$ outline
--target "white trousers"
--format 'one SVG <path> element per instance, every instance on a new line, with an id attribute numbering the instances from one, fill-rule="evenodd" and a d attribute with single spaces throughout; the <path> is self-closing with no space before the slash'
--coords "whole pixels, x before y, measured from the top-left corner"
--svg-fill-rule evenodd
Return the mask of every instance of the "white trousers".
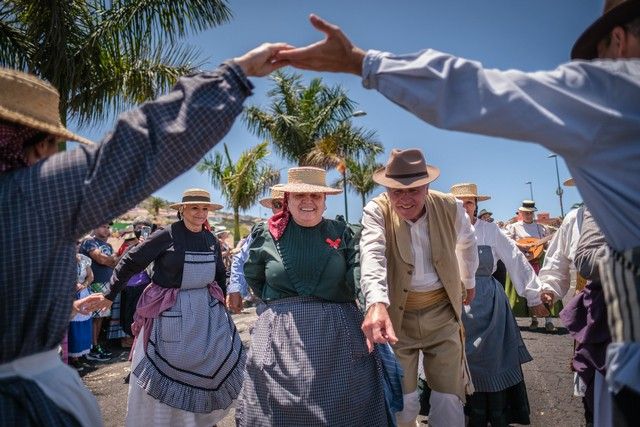
<path id="1" fill-rule="evenodd" d="M 431 390 L 430 403 L 431 407 L 428 418 L 429 427 L 463 427 L 465 423 L 463 407 L 463 403 L 455 394 L 443 393 Z M 419 413 L 420 406 L 419 399 L 419 393 L 416 389 L 414 392 L 403 395 L 404 409 L 396 414 L 396 419 L 399 427 L 414 427 L 418 424 L 416 420 Z"/>

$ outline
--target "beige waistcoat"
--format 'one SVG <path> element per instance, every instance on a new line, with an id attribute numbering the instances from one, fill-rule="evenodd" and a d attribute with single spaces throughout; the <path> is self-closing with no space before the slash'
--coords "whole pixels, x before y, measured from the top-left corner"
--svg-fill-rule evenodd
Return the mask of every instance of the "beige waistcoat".
<path id="1" fill-rule="evenodd" d="M 427 223 L 431 246 L 432 263 L 447 294 L 458 321 L 461 322 L 462 303 L 465 293 L 464 285 L 461 280 L 455 251 L 457 238 L 457 233 L 455 229 L 456 212 L 457 208 L 455 198 L 440 192 L 430 190 L 426 197 L 426 207 L 428 214 Z M 403 312 L 410 287 L 414 264 L 411 242 L 410 228 L 406 221 L 399 217 L 391 207 L 387 194 L 384 193 L 372 200 L 379 205 L 382 211 L 385 223 L 387 271 L 387 282 L 390 304 L 388 310 L 394 329 L 398 330 L 402 327 Z"/>

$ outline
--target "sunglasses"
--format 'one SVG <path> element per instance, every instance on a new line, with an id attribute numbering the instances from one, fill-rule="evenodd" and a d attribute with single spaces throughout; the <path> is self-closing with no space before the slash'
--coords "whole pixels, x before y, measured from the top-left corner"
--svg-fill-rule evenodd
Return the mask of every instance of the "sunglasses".
<path id="1" fill-rule="evenodd" d="M 275 199 L 272 203 L 273 208 L 277 209 L 281 209 L 283 207 L 283 203 L 279 201 L 275 201 Z"/>

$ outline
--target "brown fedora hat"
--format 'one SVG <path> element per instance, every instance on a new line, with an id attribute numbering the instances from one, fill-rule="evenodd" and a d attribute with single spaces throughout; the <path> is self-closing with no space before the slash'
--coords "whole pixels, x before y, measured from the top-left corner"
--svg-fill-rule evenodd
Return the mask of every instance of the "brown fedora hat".
<path id="1" fill-rule="evenodd" d="M 71 140 L 86 144 L 93 144 L 92 141 L 75 134 L 66 129 L 61 123 L 59 109 L 59 93 L 53 86 L 35 76 L 11 69 L 0 68 L 0 119 L 42 131 L 65 140 Z"/>
<path id="2" fill-rule="evenodd" d="M 169 205 L 170 208 L 177 210 L 181 207 L 187 205 L 208 205 L 211 211 L 222 209 L 222 205 L 216 204 L 211 202 L 210 194 L 207 190 L 196 188 L 192 188 L 184 191 L 183 194 L 182 201 Z"/>
<path id="3" fill-rule="evenodd" d="M 388 188 L 411 188 L 425 185 L 437 179 L 440 174 L 439 168 L 427 164 L 423 153 L 418 149 L 408 149 L 406 150 L 394 149 L 391 152 L 390 157 L 385 167 L 378 169 L 373 175 L 373 180 L 378 184 Z"/>
<path id="4" fill-rule="evenodd" d="M 259 201 L 260 204 L 265 207 L 271 209 L 273 208 L 273 200 L 282 200 L 284 197 L 284 192 L 280 188 L 284 184 L 277 184 L 270 188 L 270 197 L 264 198 Z"/>
<path id="5" fill-rule="evenodd" d="M 579 37 L 575 43 L 571 51 L 571 60 L 579 59 L 590 60 L 597 57 L 597 45 L 614 27 L 626 24 L 640 15 L 640 0 L 606 0 L 604 6 L 603 15 L 587 28 Z"/>
<path id="6" fill-rule="evenodd" d="M 451 187 L 450 192 L 453 196 L 457 198 L 470 197 L 475 198 L 479 201 L 485 201 L 490 199 L 490 196 L 482 195 L 478 195 L 477 185 L 473 183 L 462 183 L 458 184 L 455 184 Z"/>

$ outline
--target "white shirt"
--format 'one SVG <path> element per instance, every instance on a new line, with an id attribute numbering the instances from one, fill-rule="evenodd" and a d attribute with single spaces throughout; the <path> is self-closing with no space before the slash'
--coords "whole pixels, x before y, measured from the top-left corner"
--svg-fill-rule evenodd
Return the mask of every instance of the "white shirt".
<path id="1" fill-rule="evenodd" d="M 529 72 L 506 70 L 484 69 L 480 63 L 433 50 L 426 50 L 415 54 L 398 55 L 371 50 L 366 54 L 363 64 L 363 86 L 377 90 L 391 100 L 427 122 L 441 128 L 538 143 L 562 156 L 584 199 L 611 246 L 620 251 L 640 245 L 640 222 L 637 217 L 637 209 L 640 204 L 640 79 L 640 59 L 575 61 L 564 64 L 551 71 Z"/>
<path id="2" fill-rule="evenodd" d="M 538 278 L 546 285 L 552 288 L 560 299 L 564 297 L 570 288 L 571 274 L 575 269 L 574 264 L 575 253 L 580 235 L 577 218 L 578 213 L 582 214 L 583 209 L 574 209 L 567 214 L 563 220 L 561 225 L 552 239 L 545 255 L 543 266 L 539 272 Z"/>
<path id="3" fill-rule="evenodd" d="M 533 306 L 541 304 L 540 293 L 543 290 L 553 290 L 549 287 L 544 285 L 535 274 L 533 269 L 522 252 L 517 247 L 514 241 L 509 238 L 493 223 L 489 223 L 481 220 L 477 220 L 475 226 L 475 233 L 478 246 L 485 245 L 491 247 L 493 258 L 493 272 L 495 272 L 498 259 L 503 261 L 518 294 L 526 298 L 528 306 Z"/>
<path id="4" fill-rule="evenodd" d="M 386 251 L 385 223 L 381 208 L 371 200 L 364 208 L 362 220 L 363 229 L 360 241 L 361 286 L 366 302 L 366 310 L 371 304 L 379 302 L 389 305 L 385 249 Z M 467 289 L 475 288 L 475 272 L 478 266 L 478 257 L 474 231 L 461 203 L 457 201 L 456 217 L 454 226 L 457 234 L 457 240 L 455 249 L 461 280 Z M 439 279 L 433 283 L 431 274 L 434 270 L 431 264 L 431 258 L 426 256 L 421 257 L 422 263 L 414 261 L 415 264 L 421 264 L 420 273 L 417 272 L 418 266 L 414 265 L 412 280 L 412 287 L 416 284 L 416 289 L 435 289 L 442 286 Z M 418 230 L 417 226 L 411 228 L 412 245 L 414 256 L 421 254 L 431 254 L 430 243 L 428 236 L 428 228 L 424 222 L 419 238 L 421 243 L 418 248 L 414 239 L 414 229 Z M 417 221 L 428 220 L 428 213 Z M 415 275 L 419 273 L 419 280 L 414 281 Z"/>
<path id="5" fill-rule="evenodd" d="M 532 237 L 537 238 L 543 238 L 549 234 L 546 228 L 542 225 L 534 222 L 532 223 L 526 223 L 522 221 L 518 221 L 506 227 L 505 232 L 506 235 L 513 240 L 518 240 L 522 238 Z"/>

